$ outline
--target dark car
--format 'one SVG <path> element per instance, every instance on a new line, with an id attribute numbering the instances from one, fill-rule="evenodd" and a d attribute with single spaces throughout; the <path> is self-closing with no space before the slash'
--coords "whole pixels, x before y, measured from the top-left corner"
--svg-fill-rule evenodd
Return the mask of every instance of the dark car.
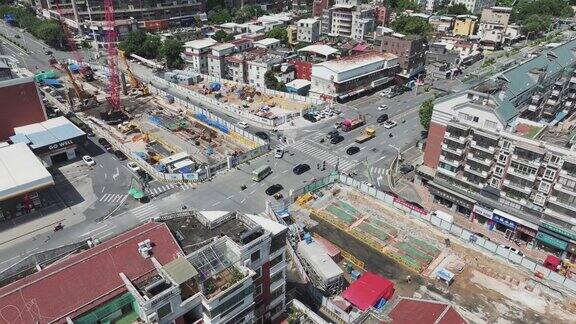
<path id="1" fill-rule="evenodd" d="M 270 196 L 275 194 L 282 190 L 283 188 L 283 186 L 279 184 L 274 184 L 266 189 L 265 193 Z"/>
<path id="2" fill-rule="evenodd" d="M 339 130 L 333 130 L 327 133 L 327 138 L 331 139 L 332 138 L 336 136 L 339 136 L 340 135 L 338 131 Z"/>
<path id="3" fill-rule="evenodd" d="M 377 122 L 380 123 L 382 123 L 388 120 L 388 118 L 389 118 L 387 114 L 383 114 L 381 115 L 377 118 Z"/>
<path id="4" fill-rule="evenodd" d="M 400 172 L 403 174 L 407 174 L 413 171 L 414 171 L 415 167 L 412 165 L 405 164 L 400 167 Z"/>
<path id="5" fill-rule="evenodd" d="M 114 153 L 117 158 L 122 161 L 126 160 L 127 158 L 127 157 L 122 151 L 118 150 L 117 149 Z"/>
<path id="6" fill-rule="evenodd" d="M 344 139 L 344 137 L 340 135 L 334 137 L 330 140 L 331 144 L 337 144 L 343 141 Z"/>
<path id="7" fill-rule="evenodd" d="M 309 170 L 310 170 L 310 166 L 307 164 L 300 164 L 296 166 L 293 169 L 294 174 L 299 175 L 304 173 Z"/>
<path id="8" fill-rule="evenodd" d="M 303 118 L 313 123 L 317 122 L 316 116 L 315 118 L 312 114 L 308 114 L 308 113 L 303 115 Z"/>
<path id="9" fill-rule="evenodd" d="M 356 146 L 353 146 L 349 147 L 346 151 L 347 154 L 349 155 L 353 155 L 359 152 L 360 150 L 360 148 Z"/>
<path id="10" fill-rule="evenodd" d="M 46 55 L 52 55 L 53 53 L 53 52 L 49 50 L 45 50 L 44 53 Z"/>
<path id="11" fill-rule="evenodd" d="M 408 203 L 412 205 L 421 209 L 426 209 L 423 206 L 418 203 L 412 201 L 408 201 Z"/>
<path id="12" fill-rule="evenodd" d="M 269 140 L 269 136 L 264 132 L 263 132 L 260 131 L 255 133 L 255 136 L 259 137 L 261 139 L 265 140 Z"/>
<path id="13" fill-rule="evenodd" d="M 103 138 L 99 138 L 98 141 L 99 144 L 101 145 L 108 151 L 112 150 L 112 146 L 107 140 Z"/>
<path id="14" fill-rule="evenodd" d="M 137 173 L 139 177 L 139 178 L 147 182 L 151 181 L 153 180 L 152 176 L 145 171 L 141 169 L 139 169 L 138 171 L 137 169 Z"/>

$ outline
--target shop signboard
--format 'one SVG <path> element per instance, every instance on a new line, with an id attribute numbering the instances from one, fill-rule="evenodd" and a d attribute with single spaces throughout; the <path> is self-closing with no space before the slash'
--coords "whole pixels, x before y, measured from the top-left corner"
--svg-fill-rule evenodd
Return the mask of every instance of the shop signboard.
<path id="1" fill-rule="evenodd" d="M 517 225 L 516 223 L 508 219 L 503 217 L 496 214 L 494 214 L 492 220 L 503 225 L 512 229 L 515 229 Z"/>
<path id="2" fill-rule="evenodd" d="M 486 218 L 491 219 L 493 218 L 493 211 L 479 205 L 475 205 L 473 209 L 473 212 L 476 214 Z"/>
<path id="3" fill-rule="evenodd" d="M 562 250 L 566 250 L 568 243 L 557 238 L 547 234 L 543 232 L 538 232 L 536 236 L 536 239 L 542 242 Z"/>
<path id="4" fill-rule="evenodd" d="M 540 225 L 545 228 L 568 238 L 576 241 L 576 233 L 573 232 L 559 227 L 548 223 L 544 223 L 544 222 Z"/>

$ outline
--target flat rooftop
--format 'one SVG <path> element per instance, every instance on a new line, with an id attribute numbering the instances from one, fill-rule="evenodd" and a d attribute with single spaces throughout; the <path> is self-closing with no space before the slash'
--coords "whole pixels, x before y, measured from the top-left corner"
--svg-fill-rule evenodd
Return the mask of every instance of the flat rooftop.
<path id="1" fill-rule="evenodd" d="M 55 184 L 51 175 L 47 170 L 42 163 L 25 143 L 17 143 L 17 144 L 2 146 L 0 148 L 0 201 L 4 200 Z"/>
<path id="2" fill-rule="evenodd" d="M 319 66 L 323 66 L 335 72 L 343 72 L 351 70 L 371 64 L 381 61 L 386 61 L 391 60 L 397 58 L 397 56 L 393 54 L 389 53 L 369 53 L 365 54 L 355 55 L 345 57 L 345 58 L 318 63 Z"/>
<path id="3" fill-rule="evenodd" d="M 29 145 L 33 149 L 39 148 L 58 143 L 86 135 L 87 134 L 66 118 L 64 116 L 47 120 L 43 122 L 28 125 L 14 128 L 15 135 L 10 137 L 13 143 L 24 143 Z"/>

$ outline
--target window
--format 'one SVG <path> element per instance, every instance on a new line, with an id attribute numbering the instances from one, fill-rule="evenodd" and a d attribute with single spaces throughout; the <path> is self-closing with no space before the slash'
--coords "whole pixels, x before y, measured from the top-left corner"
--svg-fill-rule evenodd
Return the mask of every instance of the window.
<path id="1" fill-rule="evenodd" d="M 502 143 L 502 148 L 507 150 L 511 149 L 510 148 L 511 143 L 508 141 L 504 140 Z"/>
<path id="2" fill-rule="evenodd" d="M 254 277 L 253 276 L 254 281 L 255 279 L 259 279 L 262 275 L 262 268 L 260 267 L 256 268 L 258 269 L 254 269 L 254 270 L 256 273 Z"/>
<path id="3" fill-rule="evenodd" d="M 502 176 L 503 172 L 503 168 L 499 166 L 496 166 L 494 172 L 494 174 L 498 176 Z"/>
<path id="4" fill-rule="evenodd" d="M 159 319 L 161 319 L 172 313 L 172 310 L 171 305 L 169 302 L 158 309 L 157 312 Z"/>
<path id="5" fill-rule="evenodd" d="M 479 119 L 479 117 L 475 116 L 473 118 L 473 122 L 478 123 Z"/>
<path id="6" fill-rule="evenodd" d="M 495 188 L 499 188 L 500 184 L 500 180 L 495 178 L 492 178 L 490 182 L 490 186 L 494 187 Z"/>
<path id="7" fill-rule="evenodd" d="M 484 122 L 484 126 L 489 129 L 497 129 L 497 123 L 493 121 L 487 120 Z"/>
<path id="8" fill-rule="evenodd" d="M 254 297 L 256 297 L 262 294 L 262 284 L 260 284 L 256 286 L 254 290 Z"/>
<path id="9" fill-rule="evenodd" d="M 534 199 L 534 203 L 537 205 L 543 206 L 545 204 L 546 196 L 540 193 L 539 193 L 535 195 Z"/>
<path id="10" fill-rule="evenodd" d="M 551 186 L 550 183 L 545 182 L 541 181 L 538 190 L 539 191 L 547 194 L 549 191 Z"/>
<path id="11" fill-rule="evenodd" d="M 498 162 L 503 163 L 505 163 L 507 159 L 507 155 L 503 154 L 499 154 L 498 158 Z"/>
<path id="12" fill-rule="evenodd" d="M 550 169 L 546 169 L 544 173 L 543 178 L 547 180 L 551 180 L 551 182 L 554 178 L 556 173 L 555 171 Z"/>
<path id="13" fill-rule="evenodd" d="M 270 262 L 270 268 L 274 267 L 274 266 L 282 261 L 284 257 L 283 253 L 282 253 L 276 257 L 272 260 Z"/>
<path id="14" fill-rule="evenodd" d="M 260 258 L 260 250 L 258 250 L 254 252 L 251 255 L 251 261 L 254 262 L 258 261 Z"/>
<path id="15" fill-rule="evenodd" d="M 560 163 L 560 157 L 555 155 L 551 155 L 550 158 L 549 162 L 553 165 L 559 165 Z"/>
<path id="16" fill-rule="evenodd" d="M 279 280 L 284 278 L 284 273 L 285 272 L 281 271 L 279 272 L 273 276 L 272 276 L 270 280 L 271 284 L 274 283 Z"/>

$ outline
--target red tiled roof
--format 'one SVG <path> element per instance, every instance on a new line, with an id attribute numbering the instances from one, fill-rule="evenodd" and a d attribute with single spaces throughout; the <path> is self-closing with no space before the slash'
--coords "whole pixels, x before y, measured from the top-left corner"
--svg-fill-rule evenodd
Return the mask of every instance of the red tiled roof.
<path id="1" fill-rule="evenodd" d="M 350 285 L 342 294 L 343 297 L 359 309 L 363 311 L 374 306 L 383 298 L 387 300 L 390 300 L 394 292 L 394 284 L 385 278 L 377 274 L 369 272 L 366 272 Z"/>
<path id="2" fill-rule="evenodd" d="M 464 324 L 468 323 L 460 314 L 449 305 L 441 302 L 426 300 L 421 300 L 409 298 L 402 298 L 398 304 L 392 309 L 388 315 L 392 320 L 392 324 L 411 324 L 415 323 L 422 324 Z"/>
<path id="3" fill-rule="evenodd" d="M 165 264 L 177 258 L 177 253 L 183 252 L 165 224 L 152 222 L 144 224 L 86 251 L 79 253 L 46 268 L 39 272 L 0 288 L 0 324 L 65 322 L 66 317 L 74 318 L 126 291 L 119 274 L 124 273 L 131 281 L 147 276 L 154 272 L 155 268 L 150 259 L 145 259 L 138 253 L 137 244 L 143 240 L 150 239 L 153 245 L 152 254 L 161 264 Z"/>

